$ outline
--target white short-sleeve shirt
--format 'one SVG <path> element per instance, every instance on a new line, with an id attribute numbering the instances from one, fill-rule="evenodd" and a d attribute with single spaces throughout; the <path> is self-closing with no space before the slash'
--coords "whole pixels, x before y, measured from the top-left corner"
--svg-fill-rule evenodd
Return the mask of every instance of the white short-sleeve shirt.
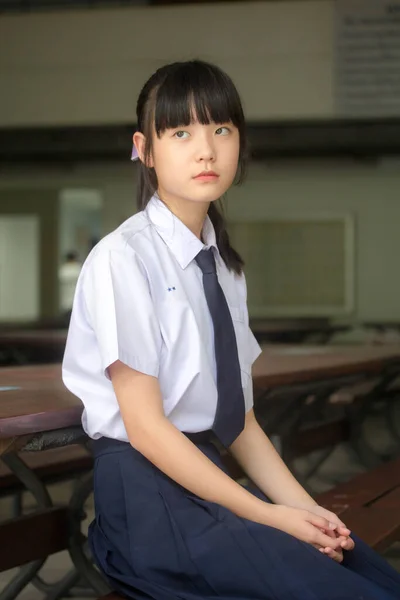
<path id="1" fill-rule="evenodd" d="M 246 408 L 250 410 L 253 404 L 251 367 L 261 350 L 249 328 L 245 278 L 228 270 L 217 249 L 214 229 L 207 216 L 202 233 L 204 245 L 157 197 L 153 197 L 144 211 L 137 213 L 98 243 L 87 258 L 78 280 L 63 363 L 63 380 L 67 388 L 82 400 L 84 407 L 82 422 L 87 435 L 95 439 L 102 436 L 129 441 L 107 368 L 118 359 L 133 369 L 158 378 L 166 417 L 181 431 L 194 432 L 210 429 L 214 420 L 217 402 L 216 369 L 212 321 L 204 294 L 201 271 L 194 259 L 202 249 L 212 247 L 216 260 L 218 278 L 227 299 L 236 333 Z"/>

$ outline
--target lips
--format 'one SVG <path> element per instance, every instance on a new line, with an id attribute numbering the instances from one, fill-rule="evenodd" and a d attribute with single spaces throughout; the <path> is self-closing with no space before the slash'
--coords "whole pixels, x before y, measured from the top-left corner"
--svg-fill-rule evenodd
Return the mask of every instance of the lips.
<path id="1" fill-rule="evenodd" d="M 213 171 L 204 171 L 202 172 L 196 176 L 195 175 L 195 179 L 200 179 L 200 178 L 204 179 L 209 178 L 211 179 L 220 177 L 219 176 L 219 175 Z"/>

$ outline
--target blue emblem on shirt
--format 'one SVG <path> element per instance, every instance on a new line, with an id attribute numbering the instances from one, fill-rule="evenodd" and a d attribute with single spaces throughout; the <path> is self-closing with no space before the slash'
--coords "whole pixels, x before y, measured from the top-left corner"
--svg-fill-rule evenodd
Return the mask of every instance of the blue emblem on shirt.
<path id="1" fill-rule="evenodd" d="M 169 287 L 168 290 L 169 292 L 174 291 L 177 289 L 174 287 Z"/>

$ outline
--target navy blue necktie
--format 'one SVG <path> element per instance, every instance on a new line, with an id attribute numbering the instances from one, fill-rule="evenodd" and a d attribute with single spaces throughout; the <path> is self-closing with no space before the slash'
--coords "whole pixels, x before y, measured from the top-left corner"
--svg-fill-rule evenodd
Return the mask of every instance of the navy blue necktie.
<path id="1" fill-rule="evenodd" d="M 236 337 L 230 311 L 223 291 L 218 280 L 214 255 L 212 250 L 201 250 L 196 257 L 196 261 L 203 273 L 203 285 L 208 306 L 212 319 L 214 331 L 214 340 L 217 375 L 217 384 L 218 398 L 216 414 L 212 430 L 225 447 L 229 447 L 244 429 L 245 415 L 245 407 Z"/>

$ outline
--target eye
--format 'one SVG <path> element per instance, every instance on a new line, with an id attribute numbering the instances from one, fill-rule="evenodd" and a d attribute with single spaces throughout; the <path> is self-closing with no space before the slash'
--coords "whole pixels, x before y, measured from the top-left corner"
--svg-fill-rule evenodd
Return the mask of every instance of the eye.
<path id="1" fill-rule="evenodd" d="M 227 127 L 221 127 L 217 129 L 215 133 L 219 136 L 222 135 L 224 136 L 229 134 L 230 133 L 230 129 Z"/>
<path id="2" fill-rule="evenodd" d="M 190 134 L 187 132 L 182 130 L 178 130 L 174 135 L 174 137 L 177 137 L 179 139 L 186 139 Z"/>

